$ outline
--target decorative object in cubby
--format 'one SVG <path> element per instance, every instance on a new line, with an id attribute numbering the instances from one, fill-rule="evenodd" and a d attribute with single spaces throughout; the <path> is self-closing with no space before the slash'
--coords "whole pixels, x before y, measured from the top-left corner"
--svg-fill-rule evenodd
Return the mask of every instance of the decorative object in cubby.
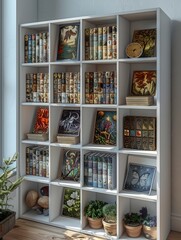
<path id="1" fill-rule="evenodd" d="M 142 215 L 140 213 L 136 213 L 130 212 L 132 213 L 126 213 L 124 216 L 123 222 L 126 232 L 129 237 L 133 237 L 136 238 L 140 236 L 141 235 L 142 225 L 142 220 L 143 222 Z"/>
<path id="2" fill-rule="evenodd" d="M 117 232 L 117 211 L 116 204 L 111 204 L 109 203 L 104 206 L 102 212 L 103 210 L 103 218 L 102 222 L 104 227 L 105 232 L 109 235 L 114 236 L 116 236 Z"/>

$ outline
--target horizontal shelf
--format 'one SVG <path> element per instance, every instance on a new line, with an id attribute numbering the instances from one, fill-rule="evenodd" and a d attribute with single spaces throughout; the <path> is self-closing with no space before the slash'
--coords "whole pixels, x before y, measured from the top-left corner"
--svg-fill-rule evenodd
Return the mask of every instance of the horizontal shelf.
<path id="1" fill-rule="evenodd" d="M 152 156 L 156 157 L 157 155 L 157 151 L 151 151 L 143 150 L 129 149 L 122 149 L 118 151 L 120 153 L 132 155 L 137 155 L 146 156 L 150 156 L 154 157 Z"/>
<path id="2" fill-rule="evenodd" d="M 22 63 L 22 67 L 48 67 L 49 66 L 49 62 L 45 62 L 41 63 Z"/>
<path id="3" fill-rule="evenodd" d="M 71 144 L 57 143 L 50 143 L 50 146 L 59 147 L 71 148 L 80 149 L 81 147 L 81 145 L 79 144 Z"/>
<path id="4" fill-rule="evenodd" d="M 118 60 L 119 62 L 124 63 L 153 63 L 157 61 L 157 57 L 147 57 L 143 58 L 123 58 Z"/>
<path id="5" fill-rule="evenodd" d="M 52 181 L 51 180 L 51 185 L 65 187 L 76 188 L 80 188 L 80 184 L 81 186 L 80 182 L 69 181 L 57 179 Z"/>
<path id="6" fill-rule="evenodd" d="M 31 144 L 42 145 L 49 146 L 50 142 L 48 141 L 37 141 L 25 139 L 25 140 L 20 141 L 23 143 L 21 144 Z"/>
<path id="7" fill-rule="evenodd" d="M 38 176 L 29 175 L 25 175 L 24 178 L 24 180 L 29 181 L 42 183 L 47 184 L 51 183 L 50 182 L 49 178 L 42 177 Z"/>
<path id="8" fill-rule="evenodd" d="M 117 147 L 115 146 L 106 145 L 102 145 L 88 144 L 89 145 L 85 145 L 81 148 L 83 149 L 90 150 L 97 150 L 95 151 L 99 150 L 104 151 L 108 151 L 108 150 L 112 152 L 116 152 L 117 151 Z"/>
<path id="9" fill-rule="evenodd" d="M 86 190 L 87 191 L 99 193 L 106 194 L 117 195 L 117 190 L 116 189 L 112 190 L 100 188 L 86 187 L 82 187 L 82 190 Z"/>
<path id="10" fill-rule="evenodd" d="M 76 231 L 80 231 L 81 229 L 80 224 L 80 220 L 75 218 L 66 217 L 62 216 L 60 216 L 56 218 L 51 222 L 52 224 L 57 226 L 63 228 Z"/>
<path id="11" fill-rule="evenodd" d="M 81 62 L 79 61 L 67 60 L 63 61 L 64 60 L 60 61 L 50 62 L 51 63 L 49 64 L 54 66 L 55 64 L 55 66 L 58 65 L 80 65 Z"/>
<path id="12" fill-rule="evenodd" d="M 149 110 L 156 110 L 157 108 L 157 106 L 155 105 L 148 106 L 136 105 L 119 105 L 118 108 L 121 109 L 136 109 L 140 110 L 138 109 Z"/>
<path id="13" fill-rule="evenodd" d="M 157 196 L 156 191 L 152 191 L 150 195 L 137 192 L 133 191 L 129 191 L 123 190 L 118 194 L 120 197 L 124 197 L 128 198 L 141 200 L 150 201 L 156 202 L 157 200 Z"/>
<path id="14" fill-rule="evenodd" d="M 28 211 L 21 215 L 20 217 L 23 218 L 30 220 L 35 221 L 42 223 L 47 223 L 45 224 L 49 223 L 49 216 L 45 216 L 42 214 L 35 213 L 37 212 L 35 210 L 31 210 L 29 211 Z"/>
<path id="15" fill-rule="evenodd" d="M 117 59 L 111 59 L 109 60 L 83 60 L 82 63 L 85 64 L 116 64 L 117 63 Z"/>
<path id="16" fill-rule="evenodd" d="M 69 103 L 71 104 L 67 103 L 66 104 L 62 103 L 50 103 L 50 106 L 57 107 L 79 107 L 82 105 L 80 104 L 73 104 Z"/>
<path id="17" fill-rule="evenodd" d="M 48 108 L 49 104 L 50 103 L 36 102 L 22 102 L 21 105 L 24 106 L 47 106 Z"/>
<path id="18" fill-rule="evenodd" d="M 82 230 L 81 231 L 82 233 L 92 235 L 97 237 L 101 237 L 107 239 L 114 239 L 114 237 L 112 236 L 108 236 L 105 232 L 103 228 L 99 229 L 94 229 L 90 228 L 88 225 Z"/>
<path id="19" fill-rule="evenodd" d="M 100 109 L 107 108 L 112 108 L 110 109 L 114 108 L 117 108 L 117 105 L 111 104 L 82 104 L 82 107 L 91 108 L 102 108 Z"/>

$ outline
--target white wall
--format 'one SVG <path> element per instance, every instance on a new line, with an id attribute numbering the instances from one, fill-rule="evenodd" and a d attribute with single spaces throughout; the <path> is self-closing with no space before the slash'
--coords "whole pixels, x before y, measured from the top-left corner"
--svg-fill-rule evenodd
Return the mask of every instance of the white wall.
<path id="1" fill-rule="evenodd" d="M 180 45 L 181 41 L 181 0 L 157 0 L 153 1 L 137 0 L 67 0 L 38 0 L 38 21 L 72 17 L 95 15 L 100 15 L 113 13 L 133 10 L 159 7 L 163 9 L 168 16 L 173 20 L 172 23 L 172 136 L 167 136 L 172 138 L 172 217 L 172 226 L 171 226 L 173 230 L 181 231 L 181 191 L 180 187 L 181 179 L 181 159 L 180 155 L 181 131 L 181 109 L 179 105 L 181 101 L 181 90 L 180 67 L 181 63 L 180 59 L 181 53 L 181 49 Z"/>

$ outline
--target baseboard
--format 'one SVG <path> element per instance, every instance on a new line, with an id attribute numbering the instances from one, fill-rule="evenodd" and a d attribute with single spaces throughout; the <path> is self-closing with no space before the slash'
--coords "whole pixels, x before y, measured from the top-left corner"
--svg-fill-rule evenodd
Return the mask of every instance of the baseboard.
<path id="1" fill-rule="evenodd" d="M 171 230 L 181 232 L 181 215 L 177 214 L 172 214 L 171 217 Z"/>

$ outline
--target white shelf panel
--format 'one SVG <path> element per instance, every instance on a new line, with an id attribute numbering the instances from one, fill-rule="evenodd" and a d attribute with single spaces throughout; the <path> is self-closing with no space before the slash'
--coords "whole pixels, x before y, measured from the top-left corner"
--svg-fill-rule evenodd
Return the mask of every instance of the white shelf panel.
<path id="1" fill-rule="evenodd" d="M 133 240 L 134 239 L 145 240 L 146 238 L 142 235 L 138 238 L 134 238 L 128 237 L 126 233 L 122 233 L 124 234 L 118 239 L 123 240 L 130 240 L 128 239 Z"/>
<path id="2" fill-rule="evenodd" d="M 57 179 L 52 181 L 51 180 L 51 185 L 64 187 L 77 188 L 77 189 L 81 187 L 81 186 L 80 182 L 69 181 Z"/>
<path id="3" fill-rule="evenodd" d="M 150 195 L 148 195 L 141 193 L 137 193 L 133 191 L 124 191 L 124 190 L 120 192 L 119 195 L 120 197 L 124 197 L 128 198 L 137 199 L 141 200 L 150 201 L 156 202 L 157 200 L 157 196 L 156 191 L 152 191 Z"/>
<path id="4" fill-rule="evenodd" d="M 47 223 L 45 224 L 49 223 L 49 216 L 45 216 L 42 214 L 35 213 L 37 212 L 35 210 L 31 210 L 21 215 L 21 217 L 29 220 L 36 221 L 42 223 Z"/>
<path id="5" fill-rule="evenodd" d="M 96 62 L 93 60 L 87 60 L 81 62 L 84 64 L 97 64 L 95 65 L 100 64 L 116 64 L 117 62 L 117 60 L 116 59 L 113 59 L 109 60 L 96 60 Z"/>
<path id="6" fill-rule="evenodd" d="M 80 65 L 80 61 L 76 61 L 70 60 L 71 61 L 65 60 L 67 61 L 60 61 L 50 62 L 51 67 L 52 66 L 61 65 L 75 65 L 73 66 L 78 65 L 76 66 Z"/>
<path id="7" fill-rule="evenodd" d="M 104 109 L 104 108 L 108 109 L 111 108 L 109 109 L 116 108 L 117 108 L 117 105 L 109 104 L 82 104 L 82 107 L 91 108 Z"/>
<path id="8" fill-rule="evenodd" d="M 67 107 L 65 108 L 72 107 L 79 107 L 82 105 L 78 104 L 70 104 L 56 103 L 51 103 L 50 105 L 54 107 Z"/>
<path id="9" fill-rule="evenodd" d="M 49 65 L 49 63 L 48 62 L 44 62 L 42 63 L 22 63 L 22 67 L 48 67 Z"/>
<path id="10" fill-rule="evenodd" d="M 143 110 L 157 110 L 157 106 L 156 105 L 148 106 L 143 106 L 139 105 L 141 106 L 135 105 L 119 105 L 119 107 L 117 108 L 122 109 L 136 109 L 140 110 L 138 109 Z"/>
<path id="11" fill-rule="evenodd" d="M 50 142 L 49 144 L 49 141 L 38 141 L 28 140 L 24 139 L 26 140 L 22 140 L 22 144 L 33 144 L 40 145 L 49 146 Z"/>
<path id="12" fill-rule="evenodd" d="M 98 150 L 103 151 L 107 151 L 116 152 L 117 151 L 117 147 L 115 146 L 105 145 L 107 146 L 103 145 L 99 145 L 91 144 L 87 144 L 89 145 L 85 145 L 81 148 L 83 149 L 90 150 L 100 151 Z"/>
<path id="13" fill-rule="evenodd" d="M 108 236 L 105 232 L 103 228 L 99 229 L 93 229 L 91 228 L 87 225 L 81 232 L 85 234 L 93 235 L 94 236 L 101 237 L 107 239 L 117 239 L 116 237 L 112 236 Z"/>
<path id="14" fill-rule="evenodd" d="M 152 151 L 142 150 L 138 150 L 134 149 L 136 150 L 132 149 L 122 149 L 118 151 L 120 152 L 119 153 L 127 154 L 132 155 L 148 156 L 156 157 L 157 155 L 157 151 Z"/>
<path id="15" fill-rule="evenodd" d="M 106 194 L 117 195 L 117 190 L 112 190 L 100 188 L 88 187 L 82 187 L 82 190 L 86 190 L 87 191 L 101 193 Z"/>
<path id="16" fill-rule="evenodd" d="M 50 146 L 59 147 L 71 148 L 80 149 L 81 147 L 81 145 L 79 144 L 68 144 L 58 143 L 54 142 L 56 143 L 50 143 Z"/>
<path id="17" fill-rule="evenodd" d="M 76 231 L 80 231 L 81 229 L 80 224 L 80 220 L 75 218 L 66 217 L 62 216 L 60 216 L 56 218 L 52 221 L 51 222 L 52 224 L 57 226 L 63 228 Z"/>
<path id="18" fill-rule="evenodd" d="M 48 107 L 49 105 L 49 103 L 37 102 L 22 102 L 21 105 L 24 106 L 43 106 Z"/>
<path id="19" fill-rule="evenodd" d="M 37 182 L 47 184 L 51 183 L 50 182 L 49 178 L 42 177 L 30 175 L 25 175 L 24 178 L 24 180 L 33 182 Z"/>
<path id="20" fill-rule="evenodd" d="M 141 58 L 127 58 L 119 59 L 119 62 L 124 63 L 156 63 L 157 59 L 156 57 L 143 58 L 139 57 Z"/>

